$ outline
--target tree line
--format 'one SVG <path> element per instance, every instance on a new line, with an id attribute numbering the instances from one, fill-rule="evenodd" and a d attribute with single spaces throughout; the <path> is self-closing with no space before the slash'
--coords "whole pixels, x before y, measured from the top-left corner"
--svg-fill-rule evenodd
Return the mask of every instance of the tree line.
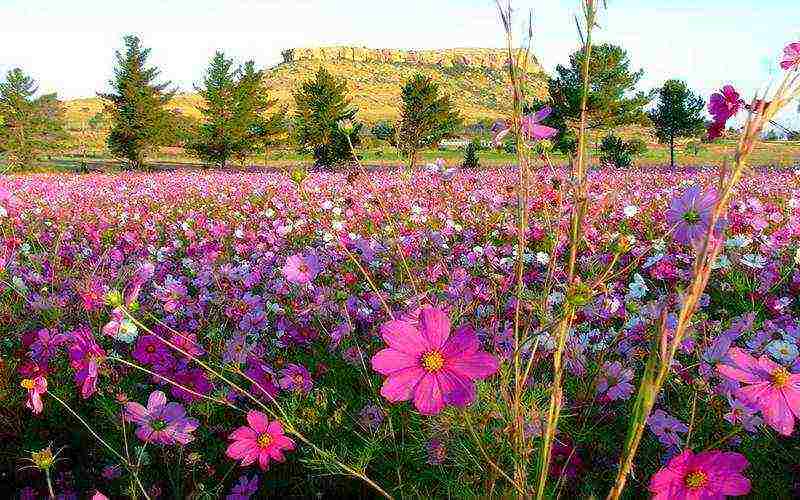
<path id="1" fill-rule="evenodd" d="M 318 165 L 327 167 L 353 161 L 365 130 L 347 93 L 347 82 L 322 68 L 292 91 L 295 108 L 292 116 L 270 96 L 263 69 L 258 69 L 253 60 L 238 64 L 222 52 L 215 53 L 200 83 L 194 88 L 203 101 L 198 122 L 167 107 L 177 92 L 169 81 L 162 81 L 160 69 L 148 63 L 151 51 L 135 36 L 125 36 L 123 49 L 115 51 L 115 64 L 108 92 L 98 94 L 104 104 L 103 119 L 108 125 L 107 149 L 132 169 L 145 169 L 149 158 L 163 146 L 179 144 L 202 161 L 223 168 L 231 161 L 242 161 L 257 152 L 291 140 L 299 152 L 312 154 Z M 612 131 L 619 127 L 633 124 L 652 127 L 657 141 L 667 145 L 674 166 L 676 142 L 685 137 L 699 137 L 705 128 L 705 101 L 680 80 L 670 80 L 648 94 L 637 90 L 644 71 L 632 69 L 626 50 L 616 45 L 601 44 L 592 51 L 589 67 L 592 82 L 587 99 L 588 130 Z M 61 150 L 67 137 L 63 106 L 55 94 L 39 95 L 35 81 L 18 69 L 12 69 L 0 84 L 0 153 L 11 168 L 22 167 Z M 400 90 L 400 118 L 396 123 L 380 122 L 371 129 L 372 135 L 395 146 L 414 167 L 421 151 L 463 131 L 465 122 L 452 101 L 429 75 L 417 74 L 404 81 Z M 558 65 L 548 80 L 548 100 L 528 102 L 525 110 L 532 113 L 548 105 L 554 110 L 543 123 L 560 131 L 552 140 L 553 147 L 569 155 L 574 153 L 581 110 L 582 50 L 571 54 L 568 65 Z M 624 140 L 610 133 L 601 142 L 603 157 L 616 164 L 625 164 L 643 148 L 636 140 Z M 475 145 L 467 155 L 475 162 Z M 99 127 L 97 116 L 90 125 L 93 130 Z M 512 137 L 507 138 L 506 148 L 515 145 Z"/>

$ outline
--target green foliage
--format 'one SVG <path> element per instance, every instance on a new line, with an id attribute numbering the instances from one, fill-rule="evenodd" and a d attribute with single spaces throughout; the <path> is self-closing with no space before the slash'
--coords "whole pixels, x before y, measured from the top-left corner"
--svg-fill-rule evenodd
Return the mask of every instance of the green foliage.
<path id="1" fill-rule="evenodd" d="M 690 154 L 696 157 L 700 155 L 700 153 L 704 151 L 703 141 L 689 141 L 685 146 L 686 151 Z"/>
<path id="2" fill-rule="evenodd" d="M 401 97 L 402 101 L 400 126 L 398 132 L 398 141 L 402 152 L 409 157 L 411 168 L 416 164 L 418 154 L 420 150 L 436 144 L 443 139 L 454 134 L 463 124 L 463 120 L 459 113 L 455 110 L 449 96 L 440 94 L 439 85 L 430 78 L 421 74 L 417 74 L 405 82 L 401 90 Z"/>
<path id="3" fill-rule="evenodd" d="M 634 159 L 646 152 L 647 148 L 646 144 L 640 139 L 633 139 L 626 141 L 616 135 L 610 134 L 603 138 L 600 145 L 600 160 L 605 164 L 614 166 L 620 168 L 627 168 L 632 166 Z"/>
<path id="4" fill-rule="evenodd" d="M 6 161 L 11 168 L 17 168 L 28 165 L 38 159 L 43 155 L 58 150 L 66 136 L 62 104 L 54 93 L 35 97 L 38 89 L 36 82 L 18 67 L 8 72 L 4 81 L 0 82 L 0 153 L 4 153 Z"/>
<path id="5" fill-rule="evenodd" d="M 394 125 L 387 121 L 379 121 L 376 125 L 372 127 L 371 132 L 374 137 L 379 140 L 385 141 L 393 145 L 396 145 L 396 129 Z"/>
<path id="6" fill-rule="evenodd" d="M 480 151 L 480 144 L 476 139 L 466 145 L 464 159 L 462 164 L 464 168 L 476 168 L 480 165 L 478 154 L 479 149 Z"/>
<path id="7" fill-rule="evenodd" d="M 110 151 L 115 155 L 128 161 L 132 168 L 139 169 L 143 167 L 147 155 L 153 152 L 160 146 L 167 145 L 176 138 L 173 117 L 165 107 L 176 92 L 168 89 L 170 82 L 156 83 L 161 71 L 157 68 L 146 66 L 151 49 L 142 47 L 140 39 L 134 35 L 124 37 L 125 50 L 116 52 L 116 65 L 113 79 L 109 82 L 113 93 L 97 94 L 106 101 L 105 110 L 113 123 L 107 140 Z"/>
<path id="8" fill-rule="evenodd" d="M 628 54 L 623 48 L 610 44 L 600 44 L 592 48 L 589 64 L 589 72 L 590 84 L 587 97 L 587 129 L 608 129 L 623 125 L 647 123 L 647 118 L 644 107 L 650 100 L 646 94 L 636 91 L 636 87 L 643 74 L 643 70 L 631 71 Z M 585 57 L 582 48 L 571 55 L 569 66 L 557 65 L 554 77 L 550 78 L 548 86 L 553 112 L 544 123 L 557 129 L 561 132 L 554 140 L 555 147 L 563 152 L 570 154 L 577 148 L 576 132 L 580 124 L 583 89 L 583 62 Z M 537 103 L 533 106 L 538 109 L 545 103 Z"/>
<path id="9" fill-rule="evenodd" d="M 359 142 L 359 134 L 363 125 L 354 121 L 358 110 L 351 106 L 351 101 L 347 96 L 346 82 L 334 76 L 323 67 L 320 67 L 314 78 L 303 82 L 293 93 L 296 109 L 294 120 L 294 138 L 301 153 L 312 151 L 317 165 L 328 167 L 354 160 L 350 142 L 355 147 Z M 340 122 L 351 122 L 349 127 L 339 127 Z"/>
<path id="10" fill-rule="evenodd" d="M 249 61 L 242 66 L 234 67 L 234 61 L 225 57 L 224 53 L 217 51 L 213 57 L 207 70 L 202 86 L 196 89 L 206 104 L 201 110 L 203 118 L 196 137 L 189 147 L 199 158 L 223 168 L 230 158 L 244 159 L 255 151 L 259 145 L 280 134 L 283 129 L 284 114 L 281 110 L 269 117 L 265 116 L 267 112 L 277 102 L 270 99 L 264 85 L 264 72 L 256 69 L 253 61 Z"/>
<path id="11" fill-rule="evenodd" d="M 696 136 L 705 130 L 705 120 L 703 113 L 705 103 L 701 96 L 695 94 L 687 87 L 686 83 L 679 80 L 668 80 L 662 87 L 653 91 L 652 96 L 658 100 L 658 105 L 647 114 L 655 127 L 656 136 L 660 143 L 670 145 L 671 166 L 675 164 L 674 156 L 675 138 Z"/>

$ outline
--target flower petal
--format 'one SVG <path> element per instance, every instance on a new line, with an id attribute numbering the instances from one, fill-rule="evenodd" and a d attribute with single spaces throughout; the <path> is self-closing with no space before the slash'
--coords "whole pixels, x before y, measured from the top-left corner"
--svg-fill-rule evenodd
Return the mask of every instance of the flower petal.
<path id="1" fill-rule="evenodd" d="M 446 367 L 461 376 L 472 380 L 477 379 L 484 379 L 496 373 L 499 367 L 498 360 L 492 355 L 484 351 L 480 351 L 473 354 L 451 358 L 446 361 Z"/>
<path id="2" fill-rule="evenodd" d="M 403 321 L 394 320 L 383 324 L 381 327 L 381 335 L 385 342 L 391 347 L 397 350 L 413 356 L 418 356 L 431 348 L 429 342 L 422 336 L 421 332 L 410 323 Z"/>
<path id="3" fill-rule="evenodd" d="M 480 347 L 477 337 L 471 326 L 466 325 L 461 327 L 447 340 L 442 349 L 442 355 L 447 359 L 461 355 L 468 355 L 477 352 Z"/>
<path id="4" fill-rule="evenodd" d="M 421 414 L 426 415 L 434 415 L 439 413 L 445 406 L 442 392 L 436 375 L 429 374 L 425 374 L 416 387 L 414 391 L 414 405 Z"/>
<path id="5" fill-rule="evenodd" d="M 254 410 L 250 410 L 247 414 L 247 420 L 250 427 L 257 433 L 264 433 L 267 429 L 269 421 L 266 415 L 258 411 Z"/>
<path id="6" fill-rule="evenodd" d="M 391 402 L 397 402 L 411 399 L 415 389 L 421 378 L 425 375 L 425 371 L 420 367 L 413 367 L 395 372 L 388 376 L 381 389 L 381 395 Z"/>
<path id="7" fill-rule="evenodd" d="M 427 339 L 433 349 L 441 349 L 449 337 L 451 328 L 451 323 L 449 318 L 445 312 L 439 309 L 431 307 L 425 307 L 420 314 L 420 324 L 423 337 Z"/>
<path id="8" fill-rule="evenodd" d="M 390 347 L 382 350 L 375 354 L 371 360 L 372 368 L 377 372 L 386 375 L 388 375 L 397 371 L 418 365 L 418 360 L 417 356 L 413 356 Z"/>

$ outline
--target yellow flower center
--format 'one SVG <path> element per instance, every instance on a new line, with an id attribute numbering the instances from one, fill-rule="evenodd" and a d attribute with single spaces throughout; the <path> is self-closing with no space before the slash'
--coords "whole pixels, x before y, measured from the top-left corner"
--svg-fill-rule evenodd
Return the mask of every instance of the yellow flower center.
<path id="1" fill-rule="evenodd" d="M 421 363 L 424 369 L 431 373 L 438 372 L 443 368 L 444 362 L 444 357 L 440 352 L 436 351 L 431 351 L 422 355 Z"/>
<path id="2" fill-rule="evenodd" d="M 33 389 L 35 387 L 35 383 L 34 380 L 30 379 L 23 379 L 21 383 L 21 386 L 26 389 L 29 390 Z"/>
<path id="3" fill-rule="evenodd" d="M 272 436 L 268 433 L 264 433 L 260 434 L 257 439 L 257 443 L 261 448 L 265 448 L 269 446 L 273 440 Z"/>
<path id="4" fill-rule="evenodd" d="M 49 447 L 37 452 L 31 452 L 31 460 L 35 465 L 35 466 L 41 470 L 46 470 L 50 468 L 55 462 L 55 458 L 52 453 L 52 451 Z"/>
<path id="5" fill-rule="evenodd" d="M 704 486 L 708 483 L 708 476 L 702 471 L 698 470 L 688 473 L 690 474 L 686 475 L 684 480 L 686 487 L 695 489 L 700 488 Z"/>
<path id="6" fill-rule="evenodd" d="M 790 374 L 787 369 L 782 367 L 777 370 L 771 375 L 773 385 L 777 388 L 782 388 L 787 386 L 790 378 Z"/>

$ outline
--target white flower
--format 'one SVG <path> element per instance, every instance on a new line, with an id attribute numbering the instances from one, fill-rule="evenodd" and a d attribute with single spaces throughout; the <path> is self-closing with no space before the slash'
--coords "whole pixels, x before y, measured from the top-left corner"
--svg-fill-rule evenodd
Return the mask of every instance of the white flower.
<path id="1" fill-rule="evenodd" d="M 730 265 L 730 261 L 726 255 L 722 254 L 717 257 L 717 258 L 712 265 L 712 269 L 727 269 Z"/>
<path id="2" fill-rule="evenodd" d="M 342 221 L 338 220 L 334 220 L 332 223 L 332 227 L 334 230 L 339 231 L 343 230 L 344 226 L 344 224 Z"/>
<path id="3" fill-rule="evenodd" d="M 549 306 L 559 305 L 563 302 L 565 298 L 565 294 L 561 292 L 555 291 L 548 296 L 547 302 Z"/>
<path id="4" fill-rule="evenodd" d="M 326 200 L 321 204 L 321 208 L 324 210 L 330 210 L 332 209 L 334 205 L 333 204 L 330 200 Z"/>
<path id="5" fill-rule="evenodd" d="M 748 236 L 741 234 L 743 235 L 737 235 L 727 239 L 725 246 L 729 248 L 744 248 L 748 246 L 752 243 L 752 239 Z"/>
<path id="6" fill-rule="evenodd" d="M 0 217 L 5 217 L 9 214 L 8 213 L 4 206 L 0 206 Z"/>
<path id="7" fill-rule="evenodd" d="M 546 265 L 549 261 L 549 259 L 550 259 L 548 254 L 544 252 L 538 252 L 536 255 L 536 259 L 538 263 L 542 265 Z"/>
<path id="8" fill-rule="evenodd" d="M 237 239 L 242 239 L 244 236 L 244 232 L 242 228 L 237 228 L 234 234 Z"/>
<path id="9" fill-rule="evenodd" d="M 640 299 L 644 297 L 648 292 L 648 288 L 642 276 L 638 273 L 635 273 L 632 281 L 629 285 L 629 289 L 628 296 L 634 299 Z"/>
<path id="10" fill-rule="evenodd" d="M 766 265 L 767 261 L 766 257 L 756 254 L 745 254 L 741 259 L 741 263 L 744 265 L 754 269 L 761 269 Z"/>
<path id="11" fill-rule="evenodd" d="M 472 250 L 475 254 L 479 255 L 483 255 L 484 251 L 484 249 L 480 246 L 474 246 Z"/>
<path id="12" fill-rule="evenodd" d="M 796 265 L 800 265 L 800 247 L 798 247 L 795 254 L 794 261 Z"/>
<path id="13" fill-rule="evenodd" d="M 639 211 L 639 207 L 632 205 L 628 205 L 624 207 L 623 212 L 626 218 L 631 218 L 637 215 Z"/>
<path id="14" fill-rule="evenodd" d="M 796 344 L 783 340 L 774 340 L 767 344 L 766 349 L 776 360 L 786 362 L 793 362 L 798 356 L 798 348 Z"/>
<path id="15" fill-rule="evenodd" d="M 275 213 L 275 212 L 272 208 L 268 208 L 264 211 L 265 217 L 270 218 L 274 217 Z"/>

